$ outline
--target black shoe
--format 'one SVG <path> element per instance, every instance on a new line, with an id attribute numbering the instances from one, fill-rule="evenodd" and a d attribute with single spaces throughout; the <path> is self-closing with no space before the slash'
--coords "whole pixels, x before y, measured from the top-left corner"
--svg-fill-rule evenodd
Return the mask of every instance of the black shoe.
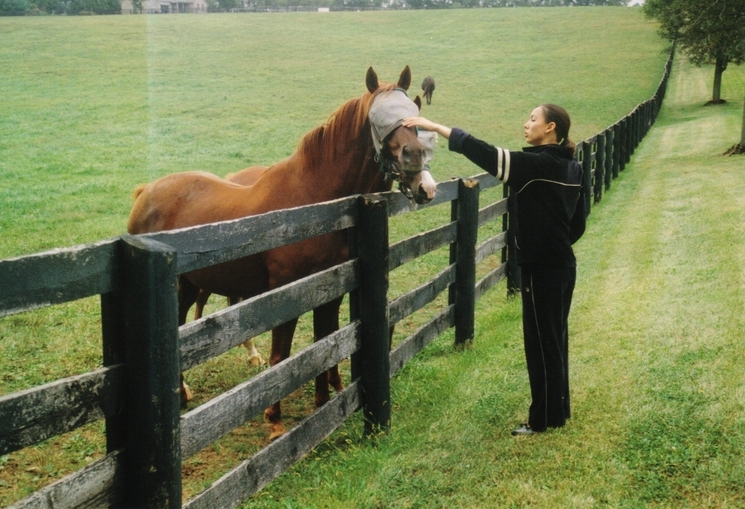
<path id="1" fill-rule="evenodd" d="M 528 423 L 523 423 L 520 427 L 516 429 L 511 432 L 512 436 L 529 436 L 540 433 L 535 431 L 529 427 Z"/>

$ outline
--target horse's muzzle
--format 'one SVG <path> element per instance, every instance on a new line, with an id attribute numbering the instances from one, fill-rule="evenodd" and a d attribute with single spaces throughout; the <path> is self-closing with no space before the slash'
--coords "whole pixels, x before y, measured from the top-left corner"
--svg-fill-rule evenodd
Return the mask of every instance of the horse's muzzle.
<path id="1" fill-rule="evenodd" d="M 435 197 L 436 191 L 436 183 L 428 170 L 422 170 L 414 176 L 411 182 L 411 188 L 413 192 L 415 202 L 419 205 L 429 203 Z"/>

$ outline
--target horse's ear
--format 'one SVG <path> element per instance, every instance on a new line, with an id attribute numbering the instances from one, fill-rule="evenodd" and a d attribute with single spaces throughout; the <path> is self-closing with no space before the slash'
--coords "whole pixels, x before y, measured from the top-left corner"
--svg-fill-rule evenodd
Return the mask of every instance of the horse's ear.
<path id="1" fill-rule="evenodd" d="M 421 112 L 422 102 L 419 96 L 417 95 L 414 100 L 413 102 L 414 102 Z"/>
<path id="2" fill-rule="evenodd" d="M 369 92 L 372 93 L 376 91 L 379 87 L 378 77 L 372 67 L 369 67 L 366 77 L 366 85 Z"/>
<path id="3" fill-rule="evenodd" d="M 407 91 L 409 89 L 411 82 L 411 72 L 409 66 L 407 65 L 400 75 L 399 80 L 397 86 L 402 89 Z"/>

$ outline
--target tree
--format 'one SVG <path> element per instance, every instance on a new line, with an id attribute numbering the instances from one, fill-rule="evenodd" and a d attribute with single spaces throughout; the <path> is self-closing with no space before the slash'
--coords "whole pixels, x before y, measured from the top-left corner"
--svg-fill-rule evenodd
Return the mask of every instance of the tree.
<path id="1" fill-rule="evenodd" d="M 721 96 L 721 85 L 722 75 L 730 63 L 738 65 L 745 61 L 745 0 L 647 0 L 643 10 L 648 16 L 657 19 L 660 23 L 660 33 L 683 51 L 695 65 L 714 63 L 715 68 L 712 99 L 708 104 L 716 104 L 724 102 Z M 728 150 L 726 154 L 745 153 L 745 108 L 744 106 L 741 141 Z"/>
<path id="2" fill-rule="evenodd" d="M 745 1 L 741 0 L 647 0 L 644 7 L 646 15 L 659 21 L 661 35 L 672 42 L 685 53 L 694 64 L 698 66 L 713 62 L 715 66 L 714 83 L 711 103 L 723 102 L 721 98 L 721 84 L 722 74 L 730 63 L 740 65 L 745 59 L 745 52 L 742 45 L 745 40 Z"/>

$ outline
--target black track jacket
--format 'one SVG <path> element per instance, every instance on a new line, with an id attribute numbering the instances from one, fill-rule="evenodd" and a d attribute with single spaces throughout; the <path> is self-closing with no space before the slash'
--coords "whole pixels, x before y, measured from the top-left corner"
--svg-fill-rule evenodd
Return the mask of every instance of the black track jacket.
<path id="1" fill-rule="evenodd" d="M 570 149 L 556 145 L 546 145 L 524 148 L 522 152 L 515 152 L 495 147 L 458 128 L 453 128 L 449 140 L 449 149 L 464 155 L 470 160 L 508 185 L 516 195 L 517 209 L 517 264 L 522 265 L 535 264 L 568 267 L 576 267 L 576 261 L 571 245 L 579 239 L 585 230 L 586 210 L 583 182 L 583 171 L 579 163 L 573 158 Z"/>

